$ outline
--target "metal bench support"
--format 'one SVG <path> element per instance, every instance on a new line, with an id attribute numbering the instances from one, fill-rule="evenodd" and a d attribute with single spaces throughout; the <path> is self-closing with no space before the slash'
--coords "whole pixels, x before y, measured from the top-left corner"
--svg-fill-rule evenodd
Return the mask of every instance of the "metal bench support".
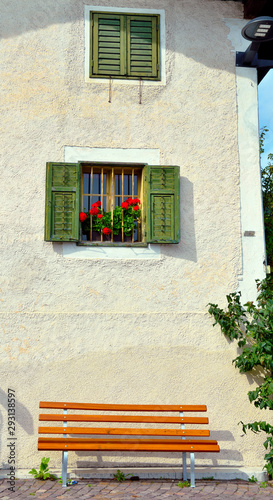
<path id="1" fill-rule="evenodd" d="M 190 453 L 190 471 L 191 487 L 195 487 L 195 462 L 194 453 Z M 183 465 L 183 481 L 187 481 L 187 453 L 183 451 L 182 455 Z M 180 411 L 180 416 L 184 418 L 184 413 Z M 185 425 L 181 423 L 181 429 L 185 429 Z M 185 441 L 186 437 L 182 437 L 182 441 L 184 439 Z"/>
<path id="2" fill-rule="evenodd" d="M 63 451 L 62 454 L 62 488 L 67 487 L 67 469 L 68 457 L 68 453 L 67 451 Z M 67 427 L 67 421 L 63 422 L 63 427 Z M 63 409 L 65 410 L 63 411 L 66 416 L 67 413 L 67 409 Z M 63 437 L 67 438 L 67 434 L 63 434 Z"/>

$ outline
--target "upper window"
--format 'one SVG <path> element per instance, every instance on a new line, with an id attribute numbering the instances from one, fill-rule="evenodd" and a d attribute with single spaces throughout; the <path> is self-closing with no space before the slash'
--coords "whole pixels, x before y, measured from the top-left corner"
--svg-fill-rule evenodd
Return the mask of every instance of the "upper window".
<path id="1" fill-rule="evenodd" d="M 159 15 L 122 14 L 90 12 L 90 24 L 91 30 L 90 37 L 90 77 L 103 78 L 111 77 L 116 78 L 160 80 L 159 41 Z"/>
<path id="2" fill-rule="evenodd" d="M 84 245 L 102 244 L 113 245 L 141 245 L 149 243 L 178 243 L 180 235 L 179 166 L 155 166 L 139 164 L 104 164 L 96 162 L 82 162 L 80 163 L 47 163 L 45 234 L 45 241 L 75 241 Z"/>

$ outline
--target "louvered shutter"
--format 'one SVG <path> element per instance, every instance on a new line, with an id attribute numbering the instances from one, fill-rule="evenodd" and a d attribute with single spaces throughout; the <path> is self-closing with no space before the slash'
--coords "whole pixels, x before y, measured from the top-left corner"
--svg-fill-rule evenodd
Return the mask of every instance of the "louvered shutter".
<path id="1" fill-rule="evenodd" d="M 125 75 L 126 71 L 126 38 L 125 25 L 126 19 L 121 15 L 117 15 L 98 13 L 99 14 L 91 13 L 93 26 L 92 35 L 92 47 L 91 51 L 92 57 L 92 75 L 105 76 Z"/>
<path id="2" fill-rule="evenodd" d="M 46 202 L 45 225 L 45 241 L 79 241 L 79 205 L 80 183 L 80 168 L 78 164 L 70 163 L 47 163 L 46 182 Z"/>
<path id="3" fill-rule="evenodd" d="M 158 16 L 127 16 L 127 70 L 128 76 L 136 76 L 147 78 L 157 78 L 159 74 L 159 60 L 158 25 Z"/>
<path id="4" fill-rule="evenodd" d="M 180 170 L 178 166 L 146 166 L 143 173 L 144 177 L 144 187 L 146 210 L 144 218 L 144 223 L 146 235 L 146 241 L 149 243 L 179 243 L 180 237 Z"/>

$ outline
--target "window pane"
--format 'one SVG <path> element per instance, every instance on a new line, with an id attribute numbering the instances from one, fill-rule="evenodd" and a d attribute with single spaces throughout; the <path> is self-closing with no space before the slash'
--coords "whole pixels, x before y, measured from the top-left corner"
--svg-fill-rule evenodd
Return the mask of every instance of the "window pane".
<path id="1" fill-rule="evenodd" d="M 124 196 L 131 196 L 132 194 L 132 175 L 125 174 L 124 177 Z"/>
<path id="2" fill-rule="evenodd" d="M 101 175 L 96 173 L 94 173 L 93 176 L 93 194 L 100 194 L 101 184 Z M 96 199 L 95 201 L 97 201 Z"/>
<path id="3" fill-rule="evenodd" d="M 138 176 L 136 175 L 134 175 L 134 197 L 137 197 L 138 193 Z"/>
<path id="4" fill-rule="evenodd" d="M 115 174 L 115 194 L 117 195 L 121 195 L 122 193 L 122 176 L 119 174 Z"/>
<path id="5" fill-rule="evenodd" d="M 91 206 L 91 198 L 88 196 L 83 196 L 83 207 L 82 211 L 84 212 L 88 212 L 90 210 Z"/>
<path id="6" fill-rule="evenodd" d="M 90 192 L 91 187 L 90 184 L 90 173 L 84 173 L 83 176 L 83 193 L 85 194 L 89 194 Z"/>

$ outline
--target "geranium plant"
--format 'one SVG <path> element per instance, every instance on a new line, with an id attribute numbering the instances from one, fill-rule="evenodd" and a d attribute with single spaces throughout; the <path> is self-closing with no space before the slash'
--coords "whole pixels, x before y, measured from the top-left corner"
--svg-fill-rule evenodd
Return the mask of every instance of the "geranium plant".
<path id="1" fill-rule="evenodd" d="M 99 232 L 106 236 L 111 234 L 115 235 L 119 235 L 122 229 L 125 236 L 132 236 L 134 230 L 138 221 L 139 221 L 141 216 L 140 201 L 138 198 L 133 199 L 129 197 L 121 203 L 121 206 L 116 206 L 113 212 L 109 211 L 107 212 L 102 209 L 100 201 L 93 203 L 89 212 L 80 212 L 79 217 L 82 227 L 83 232 L 87 234 L 90 230 Z"/>

